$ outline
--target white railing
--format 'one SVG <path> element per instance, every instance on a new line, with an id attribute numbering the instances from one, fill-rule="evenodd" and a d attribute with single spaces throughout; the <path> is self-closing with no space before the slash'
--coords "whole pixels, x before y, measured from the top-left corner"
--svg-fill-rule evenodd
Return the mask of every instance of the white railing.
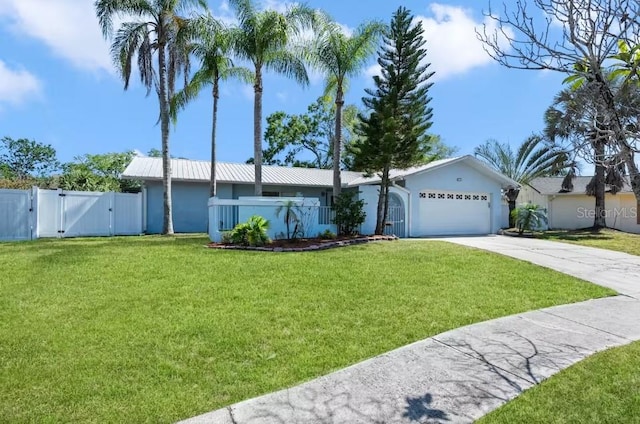
<path id="1" fill-rule="evenodd" d="M 329 225 L 334 224 L 335 212 L 331 207 L 327 206 L 320 206 L 318 212 L 318 223 L 321 225 Z"/>
<path id="2" fill-rule="evenodd" d="M 239 222 L 239 209 L 238 205 L 218 205 L 218 231 L 229 231 L 233 229 Z"/>

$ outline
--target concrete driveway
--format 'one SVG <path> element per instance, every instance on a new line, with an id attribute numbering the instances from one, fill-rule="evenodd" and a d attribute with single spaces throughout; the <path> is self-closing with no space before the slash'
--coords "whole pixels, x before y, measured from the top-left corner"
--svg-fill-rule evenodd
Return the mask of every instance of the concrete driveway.
<path id="1" fill-rule="evenodd" d="M 453 243 L 485 250 L 516 258 L 559 271 L 614 290 L 621 294 L 640 299 L 640 257 L 624 253 L 558 242 L 534 239 L 502 236 L 488 236 L 486 237 L 456 237 L 439 239 Z"/>

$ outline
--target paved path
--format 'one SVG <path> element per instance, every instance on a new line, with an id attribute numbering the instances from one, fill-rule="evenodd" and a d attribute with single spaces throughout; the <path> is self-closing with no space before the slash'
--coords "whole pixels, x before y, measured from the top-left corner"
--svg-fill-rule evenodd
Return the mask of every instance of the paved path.
<path id="1" fill-rule="evenodd" d="M 454 243 L 490 251 L 523 260 L 559 271 L 614 290 L 622 294 L 640 299 L 640 257 L 624 253 L 564 243 L 543 240 L 500 236 L 490 236 L 488 237 L 461 237 L 440 239 Z"/>
<path id="2" fill-rule="evenodd" d="M 637 297 L 640 280 L 640 260 L 632 256 L 550 242 L 507 240 L 503 237 L 461 238 L 449 240 L 461 244 L 488 249 L 557 269 L 618 290 L 624 295 L 524 313 L 459 328 L 401 348 L 295 387 L 252 399 L 184 421 L 189 424 L 323 424 L 380 423 L 391 424 L 436 423 L 469 423 L 505 403 L 544 379 L 598 351 L 640 340 L 640 301 Z"/>

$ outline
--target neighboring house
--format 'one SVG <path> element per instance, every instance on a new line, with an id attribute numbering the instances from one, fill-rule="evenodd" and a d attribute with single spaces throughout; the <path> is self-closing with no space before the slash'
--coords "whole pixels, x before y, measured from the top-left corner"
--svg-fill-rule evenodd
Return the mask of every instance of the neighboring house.
<path id="1" fill-rule="evenodd" d="M 389 231 L 401 237 L 414 237 L 438 235 L 487 234 L 496 233 L 504 222 L 502 198 L 502 189 L 517 186 L 516 182 L 493 170 L 472 156 L 455 157 L 404 170 L 392 170 L 391 177 Z M 210 171 L 210 162 L 172 159 L 173 207 L 174 228 L 176 232 L 207 232 L 208 210 L 207 209 Z M 265 196 L 318 198 L 321 207 L 329 207 L 331 200 L 332 170 L 263 166 L 263 192 Z M 147 233 L 159 233 L 162 229 L 162 163 L 160 158 L 136 157 L 124 172 L 123 178 L 142 179 Z M 254 166 L 247 164 L 217 163 L 218 181 L 217 190 L 219 199 L 234 199 L 253 196 Z M 367 220 L 361 229 L 363 233 L 374 233 L 379 184 L 377 177 L 368 178 L 357 172 L 342 172 L 344 190 L 357 190 L 366 203 Z"/>
<path id="2" fill-rule="evenodd" d="M 593 177 L 587 176 L 581 176 L 573 179 L 573 191 L 562 190 L 563 177 L 543 177 L 534 179 L 530 184 L 522 187 L 518 199 L 518 204 L 532 203 L 539 205 L 547 210 L 548 228 L 568 230 L 587 228 L 593 226 L 595 211 L 595 197 L 585 195 L 587 185 Z M 610 188 L 606 186 L 605 207 L 607 212 L 606 223 L 608 227 L 631 233 L 640 233 L 640 220 L 638 216 L 637 201 L 627 181 L 621 191 L 614 195 L 610 193 Z"/>

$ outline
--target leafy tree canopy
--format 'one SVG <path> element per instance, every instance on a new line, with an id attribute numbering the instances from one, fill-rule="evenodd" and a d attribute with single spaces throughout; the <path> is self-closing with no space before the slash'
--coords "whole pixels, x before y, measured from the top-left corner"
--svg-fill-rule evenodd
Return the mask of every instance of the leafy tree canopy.
<path id="1" fill-rule="evenodd" d="M 264 136 L 267 146 L 263 151 L 263 163 L 268 165 L 291 166 L 328 169 L 332 168 L 335 113 L 335 106 L 322 97 L 309 106 L 306 113 L 297 115 L 279 111 L 274 113 L 267 117 L 267 129 Z M 349 105 L 344 108 L 343 115 L 343 143 L 347 146 L 354 135 L 354 128 L 358 111 L 357 106 Z M 342 165 L 346 168 L 350 167 L 346 156 Z M 253 163 L 252 157 L 246 163 Z"/>
<path id="2" fill-rule="evenodd" d="M 113 153 L 90 155 L 92 154 L 86 154 L 82 156 L 76 157 L 74 161 L 63 165 L 63 173 L 60 179 L 60 187 L 66 190 L 87 191 L 100 191 L 107 192 L 111 191 L 120 192 L 136 192 L 140 190 L 140 183 L 136 181 L 126 180 L 121 179 L 121 174 L 136 154 L 132 151 L 128 151 L 123 153 Z"/>
<path id="3" fill-rule="evenodd" d="M 30 140 L 25 138 L 18 139 L 14 139 L 10 137 L 3 137 L 0 141 L 0 178 L 19 180 L 37 178 L 47 176 L 58 169 L 60 165 L 56 157 L 56 151 L 51 145 L 40 143 L 34 140 Z"/>

